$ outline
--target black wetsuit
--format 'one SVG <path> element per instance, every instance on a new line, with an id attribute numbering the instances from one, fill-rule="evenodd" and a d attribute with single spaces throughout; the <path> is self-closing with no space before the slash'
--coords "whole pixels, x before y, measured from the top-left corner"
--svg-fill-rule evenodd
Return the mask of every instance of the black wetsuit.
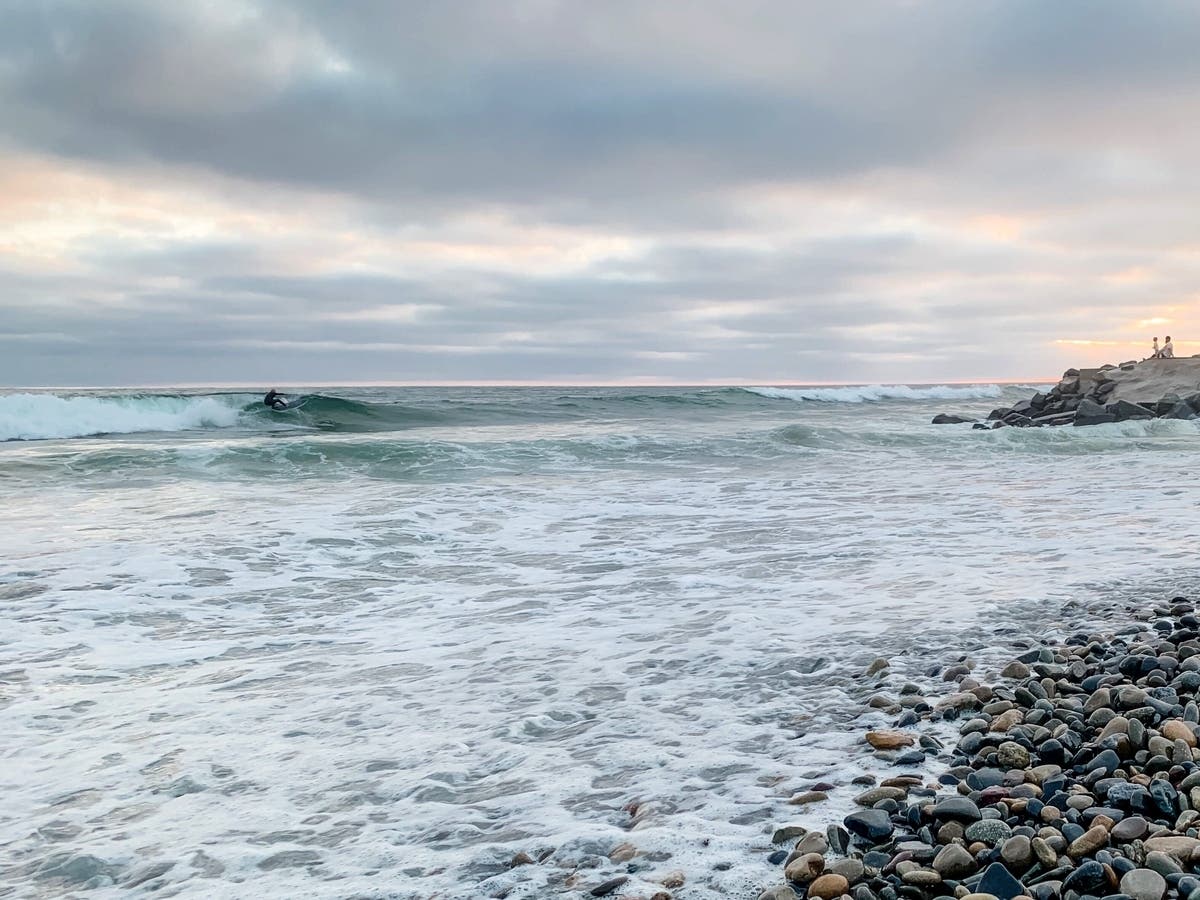
<path id="1" fill-rule="evenodd" d="M 264 396 L 263 404 L 275 410 L 282 410 L 287 408 L 287 402 L 285 398 L 272 389 Z"/>

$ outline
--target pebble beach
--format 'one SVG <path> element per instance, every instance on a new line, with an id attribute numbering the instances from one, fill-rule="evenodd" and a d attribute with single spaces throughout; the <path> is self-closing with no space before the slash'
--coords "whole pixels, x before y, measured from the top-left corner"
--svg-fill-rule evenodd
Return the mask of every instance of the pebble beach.
<path id="1" fill-rule="evenodd" d="M 1200 752 L 1197 748 L 1200 731 L 1200 622 L 1191 601 L 1180 595 L 1167 604 L 1129 608 L 1129 625 L 1107 634 L 1076 633 L 1062 641 L 1033 646 L 1005 665 L 994 679 L 981 679 L 969 657 L 932 673 L 954 689 L 931 704 L 918 697 L 916 684 L 889 685 L 887 660 L 878 660 L 866 673 L 880 675 L 879 707 L 901 712 L 893 729 L 868 731 L 863 739 L 881 761 L 898 769 L 854 797 L 858 809 L 827 828 L 781 827 L 773 841 L 791 846 L 770 856 L 783 867 L 783 882 L 760 893 L 759 900 L 852 897 L 856 900 L 949 897 L 971 900 L 1048 900 L 1107 897 L 1153 900 L 1200 897 Z M 927 751 L 945 764 L 935 779 L 902 772 Z M 949 747 L 920 729 L 929 722 L 953 723 L 957 738 Z M 792 801 L 815 805 L 827 798 L 818 783 Z"/>

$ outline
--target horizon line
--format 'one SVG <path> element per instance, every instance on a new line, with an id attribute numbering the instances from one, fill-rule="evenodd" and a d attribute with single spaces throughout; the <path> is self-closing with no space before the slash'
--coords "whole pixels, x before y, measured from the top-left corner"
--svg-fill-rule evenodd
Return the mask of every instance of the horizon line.
<path id="1" fill-rule="evenodd" d="M 271 383 L 274 388 L 332 387 L 339 388 L 430 388 L 445 387 L 468 388 L 535 387 L 554 388 L 616 387 L 639 388 L 703 388 L 767 386 L 776 387 L 857 387 L 892 384 L 905 386 L 1039 384 L 1057 382 L 1059 377 L 1040 376 L 1027 378 L 1005 378 L 945 379 L 926 381 L 864 380 L 848 381 L 811 381 L 756 379 L 728 379 L 697 381 L 627 380 L 622 381 L 580 380 L 543 381 L 537 380 L 487 380 L 465 381 L 440 380 L 422 381 L 278 381 Z M 178 389 L 193 390 L 205 388 L 261 390 L 254 384 L 242 381 L 225 382 L 153 382 L 99 385 L 0 385 L 0 391 L 36 390 L 41 391 L 65 390 L 78 391 L 149 389 Z"/>

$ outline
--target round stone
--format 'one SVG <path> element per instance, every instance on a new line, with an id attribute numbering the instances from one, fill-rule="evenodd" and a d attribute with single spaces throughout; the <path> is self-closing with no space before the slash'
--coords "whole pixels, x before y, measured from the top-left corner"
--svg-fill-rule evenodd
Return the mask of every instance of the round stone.
<path id="1" fill-rule="evenodd" d="M 1137 900 L 1161 900 L 1166 891 L 1167 885 L 1166 881 L 1162 875 L 1150 869 L 1141 868 L 1131 871 L 1124 875 L 1120 882 L 1120 892 Z"/>
<path id="2" fill-rule="evenodd" d="M 997 761 L 1004 769 L 1024 769 L 1030 764 L 1030 752 L 1014 741 L 1005 741 L 997 749 Z"/>
<path id="3" fill-rule="evenodd" d="M 933 868 L 945 878 L 960 879 L 974 873 L 977 867 L 975 859 L 971 853 L 959 844 L 949 844 L 939 851 L 932 864 Z"/>
<path id="4" fill-rule="evenodd" d="M 822 875 L 813 881 L 809 887 L 808 894 L 809 898 L 820 898 L 820 900 L 834 900 L 849 892 L 850 888 L 848 880 L 842 875 L 831 873 Z"/>
<path id="5" fill-rule="evenodd" d="M 1001 858 L 1010 868 L 1019 872 L 1028 868 L 1033 864 L 1034 856 L 1031 839 L 1024 835 L 1016 835 L 1005 840 L 1001 849 Z"/>
<path id="6" fill-rule="evenodd" d="M 1129 842 L 1143 837 L 1149 831 L 1149 826 L 1145 819 L 1139 816 L 1132 816 L 1121 820 L 1113 828 L 1111 834 L 1113 840 L 1119 842 Z"/>
<path id="7" fill-rule="evenodd" d="M 800 883 L 807 883 L 812 881 L 824 871 L 825 864 L 824 859 L 820 854 L 810 853 L 802 855 L 788 864 L 785 870 L 785 877 L 790 881 Z"/>
<path id="8" fill-rule="evenodd" d="M 965 837 L 968 842 L 981 842 L 991 847 L 1007 840 L 1012 834 L 1011 827 L 1001 820 L 993 819 L 983 819 L 968 826 L 965 831 Z"/>

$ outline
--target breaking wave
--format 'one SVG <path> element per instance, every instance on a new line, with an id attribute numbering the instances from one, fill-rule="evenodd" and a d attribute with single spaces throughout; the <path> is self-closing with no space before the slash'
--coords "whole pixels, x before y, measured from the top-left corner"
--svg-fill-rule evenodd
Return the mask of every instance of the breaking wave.
<path id="1" fill-rule="evenodd" d="M 897 400 L 911 401 L 946 400 L 994 399 L 1002 396 L 1002 386 L 994 384 L 979 384 L 962 386 L 940 385 L 927 386 L 889 385 L 795 388 L 759 387 L 744 388 L 749 392 L 766 398 L 799 401 L 833 403 L 858 403 Z"/>
<path id="2" fill-rule="evenodd" d="M 49 439 L 146 432 L 172 432 L 208 428 L 226 428 L 238 425 L 245 402 L 229 395 L 183 396 L 64 396 L 42 393 L 18 393 L 0 396 L 0 441 Z"/>
<path id="3" fill-rule="evenodd" d="M 860 404 L 865 402 L 994 399 L 1003 395 L 999 385 L 947 386 L 872 385 L 837 387 L 739 387 L 643 389 L 583 389 L 567 392 L 534 391 L 493 399 L 414 395 L 392 403 L 314 394 L 292 396 L 293 407 L 279 413 L 264 407 L 257 393 L 174 394 L 25 392 L 0 395 L 0 441 L 78 438 L 100 435 L 230 429 L 263 432 L 302 430 L 347 433 L 403 431 L 414 428 L 448 426 L 472 427 L 514 423 L 569 422 L 630 417 L 659 420 L 689 414 L 686 410 L 762 409 L 779 400 L 833 404 Z"/>

